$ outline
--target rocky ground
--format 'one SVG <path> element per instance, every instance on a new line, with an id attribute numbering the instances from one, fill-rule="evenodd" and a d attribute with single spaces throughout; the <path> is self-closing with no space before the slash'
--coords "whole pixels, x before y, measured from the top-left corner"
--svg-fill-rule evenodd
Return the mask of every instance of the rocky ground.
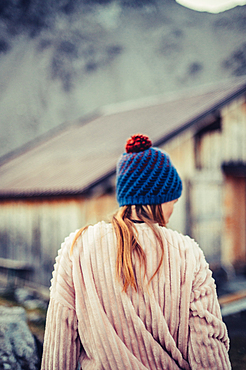
<path id="1" fill-rule="evenodd" d="M 224 322 L 226 323 L 231 343 L 229 355 L 231 360 L 233 370 L 246 370 L 246 310 L 241 312 L 224 317 Z"/>
<path id="2" fill-rule="evenodd" d="M 31 293 L 25 288 L 18 288 L 15 290 L 11 290 L 13 289 L 7 290 L 2 288 L 0 291 L 0 306 L 11 307 L 23 307 L 26 312 L 28 325 L 32 333 L 37 337 L 40 342 L 43 342 L 45 322 L 47 308 L 48 302 L 42 299 L 35 294 Z"/>
<path id="3" fill-rule="evenodd" d="M 42 297 L 32 290 L 23 287 L 1 286 L 0 291 L 0 369 L 24 370 L 39 370 L 41 362 L 42 346 L 44 335 L 45 321 L 48 302 Z"/>
<path id="4" fill-rule="evenodd" d="M 19 307 L 11 307 L 1 306 L 0 309 L 0 369 L 23 370 L 37 370 L 40 368 L 41 358 L 41 347 L 36 337 L 32 335 L 27 325 L 25 308 Z"/>

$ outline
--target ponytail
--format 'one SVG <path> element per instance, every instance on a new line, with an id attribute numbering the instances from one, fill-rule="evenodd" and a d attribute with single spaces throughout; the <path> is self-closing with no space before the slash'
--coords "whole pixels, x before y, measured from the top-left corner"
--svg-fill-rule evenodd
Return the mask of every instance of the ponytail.
<path id="1" fill-rule="evenodd" d="M 136 292 L 138 289 L 133 267 L 133 262 L 132 258 L 133 252 L 137 254 L 140 262 L 140 267 L 144 269 L 144 275 L 146 275 L 147 266 L 146 255 L 138 240 L 138 233 L 135 225 L 131 218 L 132 216 L 132 206 L 130 205 L 120 207 L 117 213 L 112 218 L 112 224 L 116 235 L 117 245 L 116 272 L 116 277 L 119 282 L 123 284 L 123 290 L 125 293 L 130 285 Z M 164 247 L 162 238 L 159 230 L 155 224 L 157 223 L 161 226 L 165 226 L 165 222 L 162 210 L 161 205 L 136 205 L 135 209 L 138 220 L 145 223 L 149 226 L 157 240 L 161 249 L 161 257 L 156 270 L 150 279 L 149 284 L 158 272 L 162 264 L 164 255 Z M 78 231 L 72 243 L 70 251 L 70 256 L 71 256 L 77 240 L 88 227 L 87 225 Z"/>
<path id="2" fill-rule="evenodd" d="M 132 258 L 133 252 L 137 253 L 140 263 L 140 267 L 144 267 L 144 275 L 146 275 L 147 264 L 146 255 L 138 240 L 137 230 L 131 218 L 132 212 L 132 206 L 122 206 L 112 219 L 112 224 L 116 233 L 117 245 L 116 274 L 117 280 L 123 283 L 123 291 L 126 291 L 130 285 L 136 292 L 138 289 L 134 272 Z M 137 216 L 139 220 L 147 224 L 153 232 L 161 248 L 161 258 L 155 272 L 149 281 L 150 282 L 158 272 L 162 264 L 164 255 L 164 248 L 162 238 L 158 229 L 154 223 L 158 223 L 162 226 L 165 226 L 165 223 L 162 211 L 161 205 L 136 205 L 135 207 Z"/>

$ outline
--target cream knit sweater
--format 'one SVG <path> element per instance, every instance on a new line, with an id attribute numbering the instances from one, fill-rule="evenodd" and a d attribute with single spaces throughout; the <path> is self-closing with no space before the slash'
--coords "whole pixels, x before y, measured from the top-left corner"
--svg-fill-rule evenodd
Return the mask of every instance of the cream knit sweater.
<path id="1" fill-rule="evenodd" d="M 94 226 L 90 226 L 78 240 L 71 257 L 69 255 L 70 249 L 75 233 L 66 238 L 58 253 L 52 280 L 50 301 L 47 317 L 42 364 L 42 370 L 77 370 L 79 361 L 82 369 L 91 370 L 105 369 L 109 370 L 184 369 L 193 369 L 226 370 L 231 368 L 228 356 L 229 343 L 226 326 L 222 321 L 214 283 L 202 251 L 193 240 L 174 231 L 156 225 L 160 230 L 163 237 L 165 252 L 163 266 L 147 288 L 137 293 L 130 288 L 126 293 L 122 292 L 122 287 L 115 278 L 116 240 L 111 224 L 100 222 Z M 147 256 L 147 279 L 151 277 L 157 266 L 160 256 L 160 251 L 152 232 L 146 224 L 136 224 L 138 239 Z M 146 283 L 139 269 L 138 259 L 133 257 L 137 282 Z"/>

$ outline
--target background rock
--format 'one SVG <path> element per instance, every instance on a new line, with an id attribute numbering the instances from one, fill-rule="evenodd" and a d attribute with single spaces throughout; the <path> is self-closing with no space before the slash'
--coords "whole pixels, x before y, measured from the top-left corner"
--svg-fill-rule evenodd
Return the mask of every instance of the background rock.
<path id="1" fill-rule="evenodd" d="M 37 370 L 39 362 L 35 340 L 27 325 L 25 310 L 20 307 L 0 307 L 0 369 L 23 370 Z"/>
<path id="2" fill-rule="evenodd" d="M 193 11 L 178 4 L 173 0 L 9 0 L 0 2 L 0 157 L 64 122 L 70 122 L 93 112 L 104 105 L 117 103 L 185 89 L 245 74 L 246 6 L 237 7 L 219 14 L 211 14 Z"/>

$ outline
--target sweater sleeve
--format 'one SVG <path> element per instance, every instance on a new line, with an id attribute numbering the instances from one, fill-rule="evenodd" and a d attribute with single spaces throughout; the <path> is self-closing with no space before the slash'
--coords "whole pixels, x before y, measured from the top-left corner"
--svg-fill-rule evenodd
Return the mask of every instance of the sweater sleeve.
<path id="1" fill-rule="evenodd" d="M 47 316 L 43 352 L 42 363 L 41 370 L 76 370 L 78 366 L 78 361 L 81 346 L 78 334 L 78 326 L 75 311 L 65 306 L 51 298 L 48 309 Z"/>
<path id="2" fill-rule="evenodd" d="M 75 309 L 75 295 L 72 277 L 72 262 L 69 255 L 70 248 L 74 235 L 72 234 L 67 238 L 66 238 L 59 251 L 54 268 L 49 305 L 46 318 L 46 322 L 42 361 L 41 370 L 76 370 L 81 349 L 82 348 L 78 332 L 78 322 Z"/>
<path id="3" fill-rule="evenodd" d="M 197 245 L 195 252 L 198 262 L 196 270 L 195 268 L 193 285 L 190 303 L 189 328 L 188 360 L 192 369 L 226 370 L 231 369 L 228 353 L 229 347 L 229 340 L 226 325 L 223 323 L 217 296 L 214 280 L 212 277 L 212 273 L 209 269 L 208 265 L 200 248 Z"/>

